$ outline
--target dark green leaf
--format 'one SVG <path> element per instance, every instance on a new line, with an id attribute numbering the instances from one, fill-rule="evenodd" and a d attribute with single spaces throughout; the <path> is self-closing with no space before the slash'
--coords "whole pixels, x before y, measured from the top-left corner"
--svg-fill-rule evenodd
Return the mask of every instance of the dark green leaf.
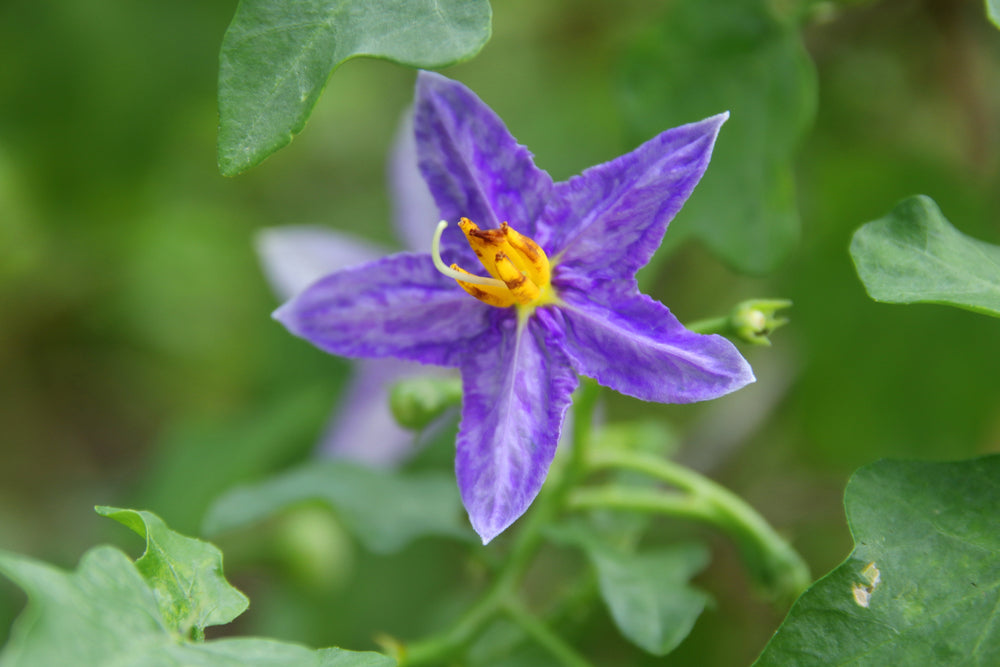
<path id="1" fill-rule="evenodd" d="M 161 519 L 150 512 L 97 506 L 97 512 L 126 526 L 145 539 L 147 549 L 134 564 L 154 593 L 162 615 L 172 630 L 185 637 L 203 638 L 205 627 L 229 623 L 247 609 L 249 602 L 245 596 L 227 582 L 222 573 L 222 554 L 214 545 L 179 534 L 169 529 Z"/>
<path id="2" fill-rule="evenodd" d="M 395 551 L 419 536 L 434 535 L 471 539 L 472 535 L 462 509 L 454 477 L 448 474 L 431 472 L 405 474 L 371 468 L 343 461 L 330 461 L 309 464 L 256 484 L 239 487 L 224 495 L 211 507 L 205 519 L 204 532 L 211 535 L 258 521 L 293 505 L 314 500 L 325 502 L 337 512 L 347 526 L 368 549 L 377 552 Z"/>
<path id="3" fill-rule="evenodd" d="M 675 1 L 656 28 L 636 42 L 627 57 L 622 79 L 625 112 L 641 140 L 672 126 L 695 121 L 730 109 L 731 119 L 723 126 L 708 170 L 671 229 L 666 241 L 673 244 L 687 236 L 696 236 L 736 269 L 758 273 L 772 269 L 788 252 L 798 238 L 799 219 L 790 164 L 798 141 L 812 122 L 816 103 L 816 84 L 813 66 L 799 39 L 797 28 L 775 17 L 768 3 L 759 0 Z"/>
<path id="4" fill-rule="evenodd" d="M 46 564 L 8 552 L 0 552 L 0 571 L 28 592 L 29 604 L 14 625 L 10 639 L 0 656 L 0 667 L 53 667 L 59 665 L 78 667 L 104 667 L 108 665 L 127 665 L 131 667 L 282 667 L 289 665 L 308 667 L 390 667 L 395 662 L 376 653 L 356 653 L 334 649 L 315 651 L 302 646 L 265 639 L 245 638 L 193 643 L 179 640 L 162 614 L 155 594 L 126 555 L 112 547 L 100 546 L 84 554 L 76 572 L 65 572 Z"/>
<path id="5" fill-rule="evenodd" d="M 598 574 L 600 592 L 618 628 L 626 638 L 650 653 L 663 656 L 676 648 L 690 632 L 695 622 L 711 599 L 707 594 L 689 585 L 689 580 L 707 564 L 710 555 L 705 545 L 693 543 L 679 544 L 642 553 L 629 553 L 612 546 L 581 526 L 566 525 L 550 532 L 550 536 L 561 542 L 574 544 L 584 550 Z"/>
<path id="6" fill-rule="evenodd" d="M 289 142 L 303 127 L 332 71 L 349 58 L 369 55 L 420 68 L 438 68 L 473 56 L 483 47 L 491 34 L 491 10 L 488 0 L 392 0 L 374 3 L 361 0 L 242 0 L 223 40 L 220 56 L 219 87 L 219 169 L 225 175 L 234 175 L 252 167 Z"/>
<path id="7" fill-rule="evenodd" d="M 1000 247 L 965 236 L 949 223 L 933 200 L 925 196 L 917 196 L 902 201 L 887 216 L 864 225 L 853 236 L 850 251 L 860 277 L 873 300 L 894 303 L 936 303 L 952 305 L 995 316 L 1000 316 Z"/>
<path id="8" fill-rule="evenodd" d="M 796 603 L 755 666 L 826 665 L 876 666 L 979 665 L 985 667 L 1000 664 L 1000 528 L 997 511 L 1000 506 L 1000 455 L 954 463 L 882 461 L 858 470 L 846 487 L 845 506 L 856 548 L 844 563 L 813 585 Z"/>

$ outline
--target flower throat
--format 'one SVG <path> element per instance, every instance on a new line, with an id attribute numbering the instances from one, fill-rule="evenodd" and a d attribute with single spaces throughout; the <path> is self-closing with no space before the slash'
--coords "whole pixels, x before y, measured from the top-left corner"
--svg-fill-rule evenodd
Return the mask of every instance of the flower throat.
<path id="1" fill-rule="evenodd" d="M 535 307 L 556 301 L 550 285 L 551 269 L 549 261 L 543 249 L 532 239 L 517 232 L 505 222 L 498 229 L 482 230 L 467 218 L 461 218 L 459 225 L 472 249 L 491 277 L 477 276 L 453 263 L 450 267 L 445 265 L 440 256 L 440 238 L 448 222 L 439 222 L 432 244 L 432 257 L 436 268 L 442 273 L 456 280 L 467 293 L 488 305 L 503 308 L 515 305 Z"/>

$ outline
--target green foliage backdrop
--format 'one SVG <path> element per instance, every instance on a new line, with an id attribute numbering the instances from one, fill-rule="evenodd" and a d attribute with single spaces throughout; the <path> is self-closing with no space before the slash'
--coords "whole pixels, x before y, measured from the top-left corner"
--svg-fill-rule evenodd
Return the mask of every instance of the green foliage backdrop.
<path id="1" fill-rule="evenodd" d="M 897 201 L 926 194 L 964 237 L 1000 246 L 1000 35 L 996 4 L 903 0 L 745 5 L 750 23 L 720 26 L 720 15 L 690 1 L 513 0 L 493 5 L 492 37 L 476 58 L 445 70 L 477 91 L 557 180 L 618 155 L 659 129 L 731 108 L 708 179 L 676 221 L 679 242 L 639 276 L 684 322 L 719 314 L 717 309 L 760 294 L 791 298 L 790 323 L 772 336 L 773 347 L 745 349 L 759 382 L 742 393 L 705 406 L 654 406 L 609 396 L 607 418 L 640 418 L 684 432 L 678 455 L 743 496 L 792 540 L 817 574 L 834 569 L 854 548 L 842 511 L 842 490 L 852 470 L 884 457 L 956 461 L 1000 449 L 998 321 L 967 310 L 932 304 L 893 305 L 871 301 L 848 252 L 859 226 L 890 216 Z M 411 99 L 413 71 L 393 63 L 349 56 L 373 50 L 325 54 L 299 107 L 312 116 L 259 141 L 269 152 L 301 129 L 299 138 L 238 178 L 221 177 L 217 161 L 219 51 L 237 3 L 151 3 L 13 0 L 0 4 L 0 391 L 0 548 L 56 564 L 64 577 L 82 577 L 96 558 L 128 571 L 125 555 L 109 546 L 80 557 L 94 544 L 111 541 L 134 553 L 135 537 L 92 513 L 94 504 L 149 509 L 174 529 L 197 535 L 213 499 L 310 459 L 349 367 L 291 338 L 268 317 L 276 303 L 257 265 L 252 238 L 257 229 L 281 224 L 317 223 L 391 244 L 384 162 L 397 121 Z M 370 554 L 348 535 L 351 519 L 334 508 L 295 505 L 248 528 L 219 535 L 229 577 L 254 603 L 233 625 L 240 635 L 374 651 L 373 627 L 406 638 L 430 631 L 462 605 L 491 563 L 466 560 L 459 540 L 418 538 L 393 553 Z M 574 622 L 580 647 L 607 665 L 751 664 L 783 617 L 754 594 L 733 547 L 698 528 L 655 525 L 648 545 L 656 557 L 683 559 L 695 580 L 676 583 L 700 611 L 702 590 L 715 598 L 679 648 L 662 659 L 638 652 L 615 630 L 636 600 Z M 556 549 L 527 580 L 542 593 L 564 567 L 592 556 Z M 0 579 L 0 642 L 26 601 L 20 589 Z M 714 559 L 702 573 L 698 554 L 658 551 L 677 535 L 710 545 Z M 424 452 L 415 467 L 446 469 L 453 451 L 442 441 Z M 619 560 L 600 554 L 598 588 L 622 573 Z M 222 148 L 257 138 L 234 136 L 223 105 Z M 547 664 L 519 648 L 509 664 Z M 641 640 L 658 649 L 671 642 L 653 629 Z M 233 174 L 264 157 L 258 154 L 224 168 Z M 503 647 L 505 627 L 495 627 L 487 640 Z M 326 74 L 345 57 L 318 99 Z M 423 527 L 447 534 L 453 523 Z M 473 655 L 492 656 L 487 641 Z"/>

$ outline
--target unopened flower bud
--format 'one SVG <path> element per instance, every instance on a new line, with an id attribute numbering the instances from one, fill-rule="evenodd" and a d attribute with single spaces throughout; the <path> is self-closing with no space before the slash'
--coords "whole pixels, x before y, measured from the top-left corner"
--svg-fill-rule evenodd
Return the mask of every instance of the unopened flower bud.
<path id="1" fill-rule="evenodd" d="M 792 301 L 783 299 L 755 299 L 742 302 L 735 306 L 730 315 L 730 325 L 740 339 L 753 344 L 770 345 L 769 334 L 779 327 L 787 323 L 789 319 L 776 316 L 776 311 L 792 306 Z"/>

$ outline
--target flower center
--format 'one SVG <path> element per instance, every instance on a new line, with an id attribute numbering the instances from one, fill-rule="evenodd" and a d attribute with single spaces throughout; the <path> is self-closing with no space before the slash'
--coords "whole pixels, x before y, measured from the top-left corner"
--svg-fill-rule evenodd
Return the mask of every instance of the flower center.
<path id="1" fill-rule="evenodd" d="M 440 257 L 440 238 L 448 222 L 439 222 L 432 245 L 432 258 L 437 269 L 442 273 L 456 280 L 461 287 L 472 296 L 489 305 L 503 308 L 515 305 L 535 307 L 556 301 L 550 285 L 551 269 L 549 261 L 543 249 L 529 237 L 520 234 L 504 222 L 499 229 L 483 230 L 467 218 L 461 218 L 459 225 L 474 252 L 491 277 L 486 277 L 475 275 L 454 264 L 447 268 Z"/>

